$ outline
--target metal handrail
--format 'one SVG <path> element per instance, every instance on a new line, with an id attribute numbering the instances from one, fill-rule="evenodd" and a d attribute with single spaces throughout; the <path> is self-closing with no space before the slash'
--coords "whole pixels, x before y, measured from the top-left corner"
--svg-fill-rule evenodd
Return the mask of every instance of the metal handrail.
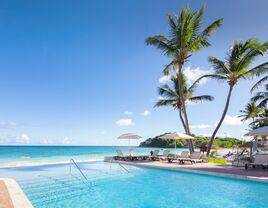
<path id="1" fill-rule="evenodd" d="M 126 172 L 130 173 L 131 172 L 120 163 L 118 163 L 119 166 L 123 168 Z"/>
<path id="2" fill-rule="evenodd" d="M 74 160 L 74 159 L 71 158 L 70 160 L 70 164 L 72 162 L 79 171 L 85 180 L 86 179 L 88 181 L 87 177 L 86 177 L 80 168 Z M 70 173 L 71 171 L 71 165 L 70 167 Z"/>
<path id="3" fill-rule="evenodd" d="M 118 165 L 128 173 L 130 173 L 130 171 L 120 163 L 117 163 Z M 113 162 L 112 163 L 113 159 L 112 157 L 110 160 L 110 171 L 111 169 L 111 165 Z"/>

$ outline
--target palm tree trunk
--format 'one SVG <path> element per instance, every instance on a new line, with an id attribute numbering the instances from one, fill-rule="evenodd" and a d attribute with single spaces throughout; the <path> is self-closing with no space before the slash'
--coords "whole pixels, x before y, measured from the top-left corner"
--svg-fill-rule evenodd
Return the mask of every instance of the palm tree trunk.
<path id="1" fill-rule="evenodd" d="M 179 76 L 178 83 L 179 81 L 178 85 L 180 97 L 182 106 L 182 110 L 184 117 L 185 124 L 185 128 L 186 134 L 190 135 L 190 131 L 188 119 L 185 103 L 184 95 L 183 93 L 183 89 L 181 88 L 182 78 L 183 80 L 182 73 L 182 65 L 179 65 L 178 76 Z M 190 153 L 194 152 L 194 146 L 192 140 L 187 140 L 190 152 Z"/>
<path id="2" fill-rule="evenodd" d="M 222 124 L 228 110 L 229 105 L 232 92 L 233 88 L 233 85 L 230 85 L 229 88 L 229 90 L 225 106 L 223 113 L 220 120 L 215 129 L 213 133 L 209 143 L 207 152 L 207 156 L 209 156 L 212 146 L 214 140 L 219 129 Z"/>
<path id="3" fill-rule="evenodd" d="M 179 111 L 179 115 L 183 126 L 186 133 L 186 127 L 183 116 L 182 117 L 182 113 L 180 109 Z"/>

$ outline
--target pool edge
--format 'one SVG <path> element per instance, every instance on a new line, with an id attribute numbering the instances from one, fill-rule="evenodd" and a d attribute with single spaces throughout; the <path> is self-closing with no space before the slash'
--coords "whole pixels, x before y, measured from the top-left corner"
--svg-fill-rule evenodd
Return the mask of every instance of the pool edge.
<path id="1" fill-rule="evenodd" d="M 14 208 L 33 208 L 32 204 L 31 203 L 25 194 L 22 190 L 19 185 L 14 179 L 6 178 L 0 178 L 0 180 L 4 182 L 6 186 L 8 192 Z"/>
<path id="2" fill-rule="evenodd" d="M 242 180 L 247 181 L 259 182 L 264 183 L 268 183 L 268 179 L 251 176 L 240 175 L 236 174 L 224 173 L 215 172 L 199 170 L 187 169 L 179 167 L 173 168 L 175 167 L 166 167 L 158 165 L 151 165 L 147 164 L 135 163 L 124 161 L 111 160 L 111 159 L 112 158 L 108 157 L 104 159 L 104 162 L 120 163 L 123 164 L 135 166 L 150 168 L 154 168 L 168 170 L 176 171 L 181 172 L 185 172 L 199 174 L 214 176 L 223 177 L 229 178 Z"/>

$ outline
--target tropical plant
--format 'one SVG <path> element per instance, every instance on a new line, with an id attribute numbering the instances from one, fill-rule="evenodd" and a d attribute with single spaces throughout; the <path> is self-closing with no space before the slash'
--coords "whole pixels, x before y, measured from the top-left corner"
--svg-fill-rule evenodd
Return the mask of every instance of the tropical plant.
<path id="1" fill-rule="evenodd" d="M 198 82 L 202 79 L 206 77 L 213 78 L 219 80 L 223 80 L 227 82 L 229 86 L 229 89 L 223 113 L 211 137 L 208 147 L 207 155 L 209 155 L 213 142 L 220 127 L 227 113 L 232 93 L 234 87 L 238 82 L 239 80 L 244 79 L 252 78 L 256 76 L 259 76 L 263 74 L 268 71 L 268 62 L 266 62 L 251 68 L 253 63 L 257 57 L 264 55 L 268 48 L 268 42 L 262 43 L 255 39 L 249 39 L 245 41 L 235 42 L 229 53 L 227 55 L 226 59 L 223 61 L 211 56 L 209 57 L 209 61 L 212 65 L 215 74 L 209 74 L 201 77 L 196 81 Z"/>
<path id="2" fill-rule="evenodd" d="M 265 87 L 265 91 L 261 91 L 256 93 L 251 99 L 251 101 L 256 102 L 258 102 L 258 106 L 262 107 L 266 107 L 268 102 L 268 84 L 266 84 Z"/>
<path id="3" fill-rule="evenodd" d="M 265 111 L 256 118 L 254 122 L 253 121 L 251 125 L 254 126 L 254 129 L 266 126 L 268 126 L 268 111 L 266 108 Z"/>
<path id="4" fill-rule="evenodd" d="M 141 142 L 139 146 L 142 147 L 147 147 L 174 148 L 174 140 L 162 139 L 160 138 L 165 134 L 161 134 L 161 135 L 146 139 L 145 141 Z M 238 139 L 229 137 L 225 138 L 217 137 L 213 146 L 216 147 L 229 148 L 241 145 L 242 143 L 242 141 Z M 201 136 L 195 135 L 191 135 L 195 137 L 195 144 L 198 148 L 199 147 L 208 143 L 209 139 L 208 137 Z M 185 147 L 186 145 L 186 141 L 184 140 L 176 140 L 176 146 L 180 148 Z"/>
<path id="5" fill-rule="evenodd" d="M 250 119 L 252 119 L 253 122 L 257 116 L 262 113 L 263 113 L 264 109 L 261 107 L 257 106 L 255 102 L 250 102 L 252 103 L 248 103 L 245 107 L 244 110 L 240 110 L 240 113 L 242 113 L 239 117 L 243 118 L 242 119 L 241 121 L 246 121 Z"/>
<path id="6" fill-rule="evenodd" d="M 177 75 L 173 75 L 170 79 L 171 83 L 170 85 L 166 84 L 165 84 L 158 88 L 158 92 L 161 97 L 161 99 L 159 99 L 155 105 L 155 107 L 170 106 L 179 111 L 179 113 L 180 119 L 185 130 L 186 132 L 187 130 L 186 125 L 183 118 L 182 113 L 182 108 L 183 108 L 180 97 L 179 86 L 178 76 Z M 183 93 L 184 98 L 186 102 L 194 102 L 211 101 L 215 98 L 209 95 L 202 95 L 194 96 L 194 91 L 198 84 L 192 85 L 189 88 L 187 85 L 186 77 L 183 73 L 183 77 L 181 85 Z"/>
<path id="7" fill-rule="evenodd" d="M 243 118 L 242 119 L 241 121 L 245 121 L 244 122 L 248 120 L 252 120 L 249 126 L 251 129 L 255 129 L 255 121 L 260 115 L 264 113 L 265 109 L 262 107 L 258 106 L 255 102 L 250 102 L 252 103 L 248 103 L 245 107 L 244 110 L 240 110 L 240 113 L 242 113 L 239 117 Z"/>
<path id="8" fill-rule="evenodd" d="M 204 47 L 210 46 L 208 39 L 211 34 L 223 23 L 223 19 L 219 19 L 214 22 L 207 27 L 202 30 L 203 19 L 205 11 L 205 5 L 198 11 L 190 11 L 189 6 L 183 8 L 180 13 L 173 16 L 169 14 L 167 16 L 169 27 L 169 31 L 168 36 L 161 35 L 157 35 L 150 37 L 146 39 L 146 45 L 152 45 L 161 50 L 163 54 L 171 58 L 171 62 L 164 67 L 164 72 L 167 76 L 172 69 L 178 73 L 178 80 L 179 92 L 182 108 L 183 118 L 185 122 L 186 128 L 186 133 L 190 136 L 190 130 L 189 126 L 188 117 L 185 104 L 185 99 L 182 92 L 182 88 L 180 85 L 182 78 L 182 69 L 184 64 L 188 61 L 192 54 L 198 52 Z M 189 145 L 191 153 L 194 151 L 192 140 Z"/>

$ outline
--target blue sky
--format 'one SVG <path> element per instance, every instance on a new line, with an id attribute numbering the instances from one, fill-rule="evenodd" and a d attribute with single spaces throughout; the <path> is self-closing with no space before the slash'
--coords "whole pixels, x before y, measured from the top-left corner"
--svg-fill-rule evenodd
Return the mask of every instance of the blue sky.
<path id="1" fill-rule="evenodd" d="M 59 144 L 122 145 L 128 144 L 116 139 L 118 135 L 128 132 L 132 132 L 140 134 L 147 138 L 169 131 L 183 131 L 178 118 L 177 112 L 169 108 L 152 108 L 158 97 L 157 90 L 163 67 L 169 60 L 161 55 L 156 49 L 145 45 L 144 40 L 149 36 L 161 33 L 166 35 L 167 29 L 166 13 L 178 12 L 182 7 L 188 4 L 192 9 L 199 9 L 204 2 L 208 5 L 204 23 L 207 24 L 218 18 L 224 18 L 224 24 L 211 38 L 212 47 L 207 48 L 192 57 L 191 61 L 185 68 L 189 77 L 195 77 L 200 73 L 211 69 L 206 57 L 212 55 L 219 58 L 223 58 L 234 40 L 243 40 L 248 38 L 255 37 L 262 41 L 268 40 L 267 10 L 268 2 L 264 0 L 254 1 L 243 0 L 237 1 L 227 0 L 223 1 L 141 0 L 85 1 L 57 0 L 23 1 L 0 1 L 0 101 L 0 143 Z M 198 88 L 197 94 L 205 93 L 215 96 L 215 102 L 190 105 L 188 110 L 193 133 L 207 135 L 211 134 L 215 124 L 220 118 L 227 92 L 227 84 L 208 81 Z M 241 124 L 235 117 L 247 103 L 250 97 L 249 90 L 254 81 L 241 81 L 234 91 L 227 119 L 219 132 L 220 135 L 229 135 L 240 137 L 244 134 L 245 125 Z M 264 57 L 256 62 L 268 59 Z"/>

